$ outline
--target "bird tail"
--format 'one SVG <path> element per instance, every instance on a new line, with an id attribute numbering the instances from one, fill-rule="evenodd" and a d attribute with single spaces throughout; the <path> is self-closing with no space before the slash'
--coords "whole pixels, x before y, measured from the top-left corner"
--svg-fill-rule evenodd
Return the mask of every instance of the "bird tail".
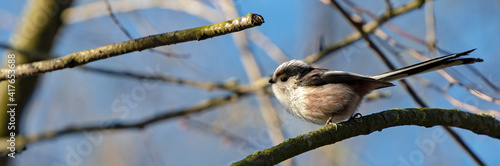
<path id="1" fill-rule="evenodd" d="M 471 50 L 467 51 L 436 58 L 406 67 L 392 71 L 380 74 L 370 76 L 370 77 L 378 80 L 390 82 L 396 80 L 401 79 L 415 75 L 424 73 L 437 70 L 442 69 L 453 66 L 461 65 L 466 64 L 471 64 L 477 62 L 483 62 L 483 60 L 479 58 L 458 58 L 465 55 L 467 55 L 476 49 Z"/>

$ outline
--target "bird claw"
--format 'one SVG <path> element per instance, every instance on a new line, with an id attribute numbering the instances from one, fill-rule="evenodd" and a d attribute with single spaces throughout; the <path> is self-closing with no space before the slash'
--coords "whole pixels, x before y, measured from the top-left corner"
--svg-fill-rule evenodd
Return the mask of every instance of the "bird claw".
<path id="1" fill-rule="evenodd" d="M 332 125 L 336 131 L 337 129 L 337 124 L 332 122 L 330 123 L 328 123 L 324 126 L 328 125 Z"/>
<path id="2" fill-rule="evenodd" d="M 336 129 L 334 130 L 337 130 L 337 125 L 334 121 L 333 123 L 332 120 L 333 116 L 329 118 L 326 123 L 325 126 L 330 125 L 334 125 L 332 126 Z"/>
<path id="3" fill-rule="evenodd" d="M 362 120 L 358 119 L 362 117 L 363 116 L 359 113 L 356 113 L 352 115 L 348 120 L 348 121 L 353 120 L 355 120 L 359 122 Z"/>

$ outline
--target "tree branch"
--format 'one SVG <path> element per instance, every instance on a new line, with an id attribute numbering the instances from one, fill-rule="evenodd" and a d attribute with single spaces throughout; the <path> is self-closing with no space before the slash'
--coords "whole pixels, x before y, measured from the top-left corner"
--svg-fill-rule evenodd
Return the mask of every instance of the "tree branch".
<path id="1" fill-rule="evenodd" d="M 419 8 L 425 3 L 424 0 L 414 0 L 400 7 L 389 10 L 377 18 L 370 22 L 369 22 L 362 27 L 363 31 L 369 34 L 373 33 L 377 29 L 383 24 L 389 20 L 395 17 L 409 12 L 415 9 Z M 328 54 L 338 49 L 353 43 L 361 38 L 361 34 L 357 31 L 355 31 L 338 42 L 332 45 L 317 53 L 308 56 L 308 57 L 303 60 L 310 63 L 316 62 Z"/>
<path id="2" fill-rule="evenodd" d="M 257 96 L 258 106 L 268 130 L 271 141 L 275 145 L 284 141 L 285 137 L 281 128 L 281 123 L 280 119 L 271 103 L 270 97 L 265 94 L 265 89 L 257 89 L 256 98 Z M 246 72 L 248 77 L 251 82 L 257 81 L 258 79 L 262 77 L 262 73 L 257 62 L 248 42 L 247 35 L 244 33 L 236 33 L 232 34 L 234 42 L 240 53 L 240 59 Z M 228 18 L 237 17 L 238 13 L 233 0 L 221 0 L 219 3 L 224 14 Z M 291 160 L 287 160 L 282 163 L 283 166 L 293 166 L 293 162 Z"/>
<path id="3" fill-rule="evenodd" d="M 122 24 L 117 18 L 113 12 L 110 2 L 107 0 L 103 0 L 106 11 L 108 15 L 112 21 L 124 34 L 129 39 L 133 39 L 132 35 L 131 34 Z M 161 54 L 167 56 L 177 58 L 184 58 L 188 56 L 183 55 L 178 55 L 161 51 L 153 49 L 149 49 L 148 51 L 155 53 Z"/>
<path id="4" fill-rule="evenodd" d="M 252 14 L 250 13 L 242 17 L 227 21 L 215 24 L 190 29 L 171 32 L 155 35 L 108 45 L 75 53 L 59 58 L 20 65 L 15 68 L 15 78 L 21 78 L 29 76 L 41 74 L 47 72 L 78 66 L 94 61 L 132 52 L 145 50 L 146 49 L 167 45 L 196 40 L 202 40 L 239 31 L 261 25 L 264 21 L 263 17 L 257 14 Z M 0 70 L 0 81 L 6 80 L 9 74 L 9 69 L 5 68 Z"/>
<path id="5" fill-rule="evenodd" d="M 470 94 L 474 95 L 484 100 L 495 103 L 500 105 L 500 99 L 487 94 L 478 89 L 471 88 L 471 87 L 457 80 L 457 77 L 451 75 L 447 71 L 441 70 L 436 71 L 441 75 L 453 85 L 457 85 L 461 87 L 470 92 Z M 418 51 L 414 49 L 406 47 L 395 40 L 389 36 L 389 35 L 382 31 L 376 31 L 374 34 L 378 36 L 381 39 L 385 41 L 390 45 L 397 48 L 407 52 L 415 58 L 424 61 L 431 59 L 424 56 Z M 463 66 L 466 67 L 478 77 L 491 88 L 496 92 L 500 92 L 494 89 L 499 89 L 489 81 L 486 78 L 481 72 L 477 71 L 474 67 L 469 65 Z M 414 41 L 419 42 L 420 40 L 419 38 L 408 33 L 391 24 L 390 27 L 394 31 Z M 452 53 L 445 51 L 438 47 L 436 47 L 437 50 L 443 52 L 447 54 L 452 54 Z M 392 48 L 386 47 L 385 48 L 390 50 Z M 424 43 L 423 39 L 421 43 Z M 452 68 L 447 70 L 453 70 Z M 392 51 L 394 53 L 397 51 Z M 472 110 L 466 109 L 472 111 Z"/>
<path id="6" fill-rule="evenodd" d="M 363 22 L 358 23 L 353 20 L 349 15 L 335 0 L 331 0 L 331 2 L 342 14 L 349 22 L 361 35 L 364 40 L 368 43 L 369 47 L 373 49 L 379 57 L 390 70 L 397 70 L 394 66 L 389 60 L 375 44 L 369 37 L 367 33 L 363 29 Z M 475 160 L 478 165 L 485 165 L 479 158 L 466 144 L 460 136 L 454 131 L 450 127 L 444 126 L 444 128 L 470 156 Z M 404 79 L 398 80 L 417 103 L 422 107 L 428 107 L 426 103 L 419 97 L 414 88 L 407 83 Z M 390 8 L 387 9 L 390 10 Z M 390 13 L 390 11 L 387 12 Z"/>
<path id="7" fill-rule="evenodd" d="M 96 131 L 111 130 L 126 129 L 137 128 L 141 129 L 146 127 L 154 123 L 178 117 L 184 116 L 195 113 L 198 113 L 209 110 L 211 108 L 225 104 L 229 102 L 235 101 L 239 98 L 249 94 L 250 93 L 236 93 L 224 97 L 211 99 L 189 108 L 181 109 L 167 112 L 150 117 L 138 122 L 119 122 L 107 121 L 102 123 L 96 124 L 80 127 L 77 126 L 69 127 L 55 131 L 50 131 L 39 134 L 33 135 L 20 135 L 15 137 L 15 144 L 16 150 L 20 151 L 30 144 L 41 141 L 55 138 L 63 135 L 76 133 L 84 131 Z M 8 152 L 10 152 L 8 148 L 0 148 L 0 155 L 4 155 Z M 9 141 L 0 142 L 0 147 L 9 147 Z M 9 138 L 4 137 L 3 140 L 9 140 Z"/>
<path id="8" fill-rule="evenodd" d="M 201 88 L 207 90 L 222 90 L 229 91 L 235 93 L 247 93 L 255 89 L 245 86 L 240 86 L 237 80 L 231 79 L 221 83 L 211 82 L 204 82 L 168 76 L 161 74 L 151 75 L 153 74 L 142 74 L 130 72 L 122 71 L 117 71 L 106 69 L 83 66 L 78 68 L 83 70 L 97 73 L 110 75 L 120 77 L 135 78 L 133 79 L 144 80 L 158 81 L 167 82 L 172 84 L 176 84 L 196 87 Z"/>
<path id="9" fill-rule="evenodd" d="M 366 135 L 376 131 L 380 131 L 386 128 L 407 125 L 414 125 L 426 127 L 431 127 L 439 125 L 459 127 L 459 128 L 466 129 L 478 134 L 487 135 L 493 138 L 500 139 L 500 122 L 493 117 L 486 115 L 481 115 L 465 112 L 455 109 L 423 108 L 409 108 L 405 109 L 393 109 L 373 114 L 356 119 L 343 122 L 337 124 L 337 129 L 330 125 L 328 125 L 318 130 L 289 139 L 278 145 L 265 150 L 255 152 L 238 162 L 231 165 L 275 165 L 282 161 L 305 152 L 318 148 L 322 146 L 332 144 L 355 136 Z"/>

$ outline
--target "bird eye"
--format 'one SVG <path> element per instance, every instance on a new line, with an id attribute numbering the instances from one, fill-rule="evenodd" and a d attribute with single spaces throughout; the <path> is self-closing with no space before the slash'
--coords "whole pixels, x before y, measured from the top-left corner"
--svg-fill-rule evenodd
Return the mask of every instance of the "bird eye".
<path id="1" fill-rule="evenodd" d="M 286 77 L 282 77 L 279 79 L 283 82 L 285 82 L 289 79 Z"/>

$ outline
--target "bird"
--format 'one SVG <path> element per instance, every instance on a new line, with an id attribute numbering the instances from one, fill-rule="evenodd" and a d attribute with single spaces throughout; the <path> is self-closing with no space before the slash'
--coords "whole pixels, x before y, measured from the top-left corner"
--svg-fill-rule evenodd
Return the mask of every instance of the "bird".
<path id="1" fill-rule="evenodd" d="M 472 64 L 478 62 L 483 62 L 483 59 L 477 58 L 462 58 L 476 49 L 473 49 L 468 51 L 444 56 L 432 59 L 409 66 L 384 73 L 373 75 L 364 75 L 343 71 L 339 71 L 323 68 L 314 68 L 309 64 L 301 60 L 290 60 L 279 65 L 268 82 L 271 84 L 272 90 L 278 101 L 286 107 L 287 112 L 303 120 L 317 124 L 331 124 L 336 126 L 336 123 L 351 118 L 355 117 L 355 113 L 365 95 L 377 89 L 396 86 L 390 82 L 408 77 L 449 67 L 468 64 Z"/>

